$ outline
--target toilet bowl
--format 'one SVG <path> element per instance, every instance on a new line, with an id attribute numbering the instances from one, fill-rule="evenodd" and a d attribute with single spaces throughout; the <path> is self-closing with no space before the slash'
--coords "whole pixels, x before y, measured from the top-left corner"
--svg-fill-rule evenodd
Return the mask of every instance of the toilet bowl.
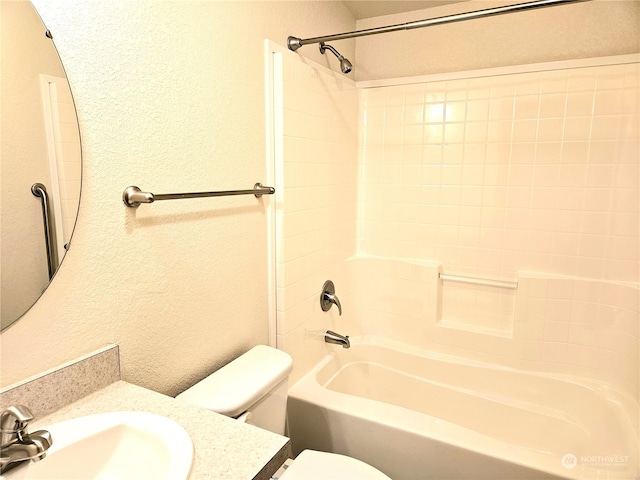
<path id="1" fill-rule="evenodd" d="M 369 480 L 390 480 L 390 478 L 370 465 L 361 461 L 347 456 L 331 453 L 309 450 L 303 450 L 277 480 L 326 480 L 330 479 L 335 480 L 341 479 L 348 480 L 366 479 Z"/>
<path id="2" fill-rule="evenodd" d="M 279 434 L 283 436 L 286 418 L 287 391 L 288 377 L 292 369 L 292 358 L 286 353 L 268 346 L 258 345 L 187 390 L 180 394 L 176 398 Z M 352 480 L 390 480 L 388 476 L 368 464 L 347 456 L 310 450 L 304 450 L 291 462 L 287 462 L 287 467 L 279 478 L 283 480 L 294 480 L 298 479 L 315 480 L 347 479 Z"/>

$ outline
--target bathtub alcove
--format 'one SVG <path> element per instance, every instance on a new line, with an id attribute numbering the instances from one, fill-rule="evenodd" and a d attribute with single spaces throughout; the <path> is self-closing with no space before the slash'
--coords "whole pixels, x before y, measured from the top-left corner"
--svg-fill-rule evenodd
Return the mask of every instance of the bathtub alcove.
<path id="1" fill-rule="evenodd" d="M 277 194 L 273 214 L 272 343 L 294 356 L 294 370 L 290 378 L 289 431 L 294 451 L 310 448 L 345 454 L 365 461 L 395 479 L 625 479 L 638 478 L 639 294 L 638 270 L 639 164 L 638 132 L 640 55 L 635 54 L 359 83 L 267 41 L 270 167 Z M 332 278 L 344 312 L 323 312 L 318 301 L 322 284 Z M 326 329 L 351 336 L 350 350 L 322 341 Z M 441 274 L 489 280 L 493 285 L 470 285 L 442 279 Z"/>

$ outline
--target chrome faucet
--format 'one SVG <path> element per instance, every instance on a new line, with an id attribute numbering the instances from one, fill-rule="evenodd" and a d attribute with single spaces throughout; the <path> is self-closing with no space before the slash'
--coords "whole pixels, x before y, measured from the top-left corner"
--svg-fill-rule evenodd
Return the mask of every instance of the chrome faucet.
<path id="1" fill-rule="evenodd" d="M 339 315 L 343 314 L 340 302 L 338 298 L 335 294 L 335 286 L 331 280 L 327 280 L 324 284 L 322 290 L 320 301 L 321 307 L 324 312 L 328 311 L 334 303 L 336 305 L 339 311 Z"/>
<path id="2" fill-rule="evenodd" d="M 34 418 L 32 413 L 26 406 L 18 405 L 9 407 L 0 414 L 0 473 L 4 473 L 13 468 L 26 462 L 42 460 L 46 456 L 46 452 L 53 443 L 49 431 L 39 430 L 29 434 L 27 430 L 28 423 Z"/>
<path id="3" fill-rule="evenodd" d="M 344 348 L 350 348 L 350 342 L 348 336 L 343 336 L 333 331 L 327 330 L 325 333 L 325 342 L 328 343 L 340 345 Z"/>

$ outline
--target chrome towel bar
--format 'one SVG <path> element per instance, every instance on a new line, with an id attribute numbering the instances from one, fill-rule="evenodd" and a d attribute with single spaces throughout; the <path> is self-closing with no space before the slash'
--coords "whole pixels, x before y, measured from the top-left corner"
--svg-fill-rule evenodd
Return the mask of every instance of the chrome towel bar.
<path id="1" fill-rule="evenodd" d="M 511 282 L 487 279 L 481 278 L 451 275 L 440 273 L 439 278 L 444 281 L 450 281 L 475 285 L 494 287 L 499 288 L 514 289 L 514 290 L 518 288 L 518 282 Z"/>
<path id="2" fill-rule="evenodd" d="M 217 191 L 184 193 L 160 194 L 154 194 L 150 192 L 144 192 L 135 186 L 130 186 L 125 189 L 122 196 L 124 204 L 128 207 L 132 208 L 136 208 L 143 203 L 153 203 L 154 201 L 190 198 L 218 197 L 223 196 L 243 195 L 252 194 L 258 199 L 263 195 L 270 195 L 275 193 L 275 188 L 263 186 L 261 183 L 256 183 L 252 189 L 240 190 Z"/>

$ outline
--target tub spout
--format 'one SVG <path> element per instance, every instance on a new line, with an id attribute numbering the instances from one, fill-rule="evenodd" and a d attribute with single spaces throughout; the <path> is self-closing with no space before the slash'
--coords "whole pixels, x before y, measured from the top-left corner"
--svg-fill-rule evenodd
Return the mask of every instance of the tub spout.
<path id="1" fill-rule="evenodd" d="M 325 342 L 328 343 L 340 345 L 344 348 L 350 348 L 350 342 L 348 336 L 343 336 L 339 334 L 329 330 L 325 331 Z"/>

